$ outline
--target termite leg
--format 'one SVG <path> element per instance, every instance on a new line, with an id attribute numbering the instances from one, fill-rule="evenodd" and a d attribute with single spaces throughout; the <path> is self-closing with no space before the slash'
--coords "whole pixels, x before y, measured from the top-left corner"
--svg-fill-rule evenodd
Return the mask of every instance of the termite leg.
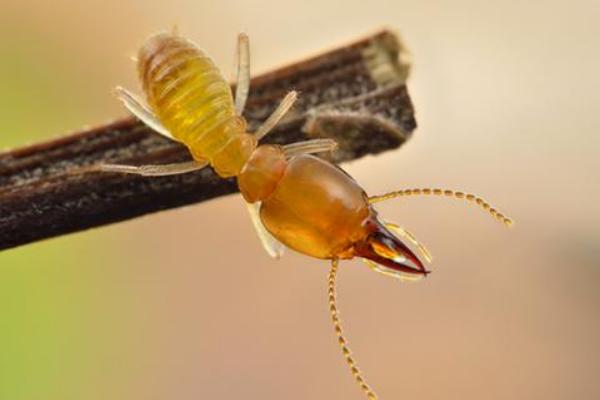
<path id="1" fill-rule="evenodd" d="M 511 218 L 507 217 L 480 197 L 470 193 L 466 193 L 447 189 L 433 188 L 418 188 L 414 189 L 407 189 L 396 191 L 381 195 L 373 196 L 369 198 L 369 203 L 374 203 L 398 197 L 418 195 L 434 195 L 450 197 L 468 201 L 476 204 L 486 211 L 501 223 L 508 227 L 512 226 L 514 222 Z"/>
<path id="2" fill-rule="evenodd" d="M 208 162 L 204 161 L 200 162 L 196 161 L 187 162 L 159 165 L 146 165 L 136 166 L 116 164 L 101 164 L 90 167 L 93 171 L 110 172 L 132 174 L 144 176 L 165 176 L 182 174 L 202 169 L 208 165 Z"/>
<path id="3" fill-rule="evenodd" d="M 297 99 L 297 91 L 290 91 L 284 98 L 280 103 L 276 109 L 259 128 L 254 134 L 257 140 L 258 141 L 270 132 L 272 128 L 276 125 L 292 106 Z"/>
<path id="4" fill-rule="evenodd" d="M 393 231 L 401 237 L 406 239 L 412 243 L 419 251 L 423 257 L 428 263 L 432 262 L 433 258 L 431 254 L 427 248 L 421 243 L 420 243 L 412 233 L 396 224 L 387 222 L 384 225 Z"/>
<path id="5" fill-rule="evenodd" d="M 261 202 L 256 202 L 254 203 L 246 203 L 251 219 L 253 225 L 265 250 L 272 258 L 279 259 L 283 254 L 285 250 L 285 245 L 273 237 L 268 231 L 262 222 L 260 215 L 260 210 Z"/>
<path id="6" fill-rule="evenodd" d="M 294 143 L 283 146 L 284 154 L 288 158 L 302 154 L 317 153 L 323 152 L 327 152 L 335 150 L 338 146 L 336 141 L 332 139 L 312 139 L 308 140 Z"/>
<path id="7" fill-rule="evenodd" d="M 151 129 L 160 134 L 172 140 L 177 141 L 172 135 L 160 122 L 151 110 L 139 99 L 133 94 L 126 89 L 121 87 L 115 88 L 115 93 L 117 97 L 129 111 Z"/>
<path id="8" fill-rule="evenodd" d="M 238 36 L 237 51 L 237 77 L 235 99 L 235 110 L 237 114 L 241 116 L 244 110 L 249 91 L 250 79 L 250 61 L 249 38 L 245 33 L 240 33 Z"/>
<path id="9" fill-rule="evenodd" d="M 340 320 L 339 313 L 336 303 L 336 278 L 339 261 L 337 259 L 333 259 L 328 278 L 328 295 L 329 309 L 335 332 L 337 336 L 337 340 L 341 348 L 344 357 L 356 382 L 369 400 L 376 400 L 377 396 L 367 383 L 365 379 L 358 368 L 355 360 L 350 349 L 349 349 L 347 340 L 344 335 L 342 325 Z"/>

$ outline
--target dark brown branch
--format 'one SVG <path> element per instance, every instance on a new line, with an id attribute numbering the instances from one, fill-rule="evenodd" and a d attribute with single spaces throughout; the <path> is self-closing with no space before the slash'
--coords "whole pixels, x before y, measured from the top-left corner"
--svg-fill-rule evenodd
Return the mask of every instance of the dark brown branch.
<path id="1" fill-rule="evenodd" d="M 82 167 L 101 162 L 137 164 L 158 164 L 188 160 L 190 156 L 187 149 L 152 132 L 131 117 L 108 125 L 70 135 L 63 138 L 0 154 L 0 250 L 59 235 L 136 217 L 144 214 L 202 201 L 237 191 L 235 180 L 220 180 L 211 169 L 171 177 L 147 178 L 123 174 L 84 172 Z M 332 158 L 337 163 L 396 148 L 406 141 L 416 126 L 411 102 L 404 83 L 409 67 L 404 64 L 398 39 L 390 32 L 384 31 L 361 40 L 253 79 L 246 114 L 252 131 L 267 117 L 288 90 L 297 89 L 301 96 L 293 110 L 265 141 L 279 143 L 288 143 L 315 137 L 332 137 L 338 141 L 340 148 Z"/>

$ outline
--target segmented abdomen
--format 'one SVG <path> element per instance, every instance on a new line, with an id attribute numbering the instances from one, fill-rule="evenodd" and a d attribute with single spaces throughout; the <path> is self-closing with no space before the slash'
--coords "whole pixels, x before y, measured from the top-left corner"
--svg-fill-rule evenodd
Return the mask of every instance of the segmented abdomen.
<path id="1" fill-rule="evenodd" d="M 150 38 L 140 50 L 138 60 L 138 71 L 148 102 L 164 126 L 178 139 L 189 146 L 195 157 L 201 157 L 212 161 L 221 149 L 238 133 L 230 125 L 236 123 L 232 94 L 229 85 L 211 59 L 201 50 L 186 39 L 162 32 Z"/>

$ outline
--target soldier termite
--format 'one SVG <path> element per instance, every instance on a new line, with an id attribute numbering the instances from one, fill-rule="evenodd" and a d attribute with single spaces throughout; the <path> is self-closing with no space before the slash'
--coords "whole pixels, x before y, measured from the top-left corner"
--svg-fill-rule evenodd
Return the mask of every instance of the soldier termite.
<path id="1" fill-rule="evenodd" d="M 328 297 L 331 316 L 342 351 L 356 381 L 369 399 L 377 398 L 357 367 L 343 334 L 336 303 L 335 283 L 339 260 L 360 257 L 372 269 L 385 275 L 405 280 L 419 279 L 429 273 L 421 260 L 401 239 L 410 243 L 425 262 L 431 262 L 430 253 L 411 233 L 397 225 L 380 220 L 373 203 L 402 196 L 437 195 L 467 200 L 480 206 L 505 225 L 511 225 L 512 221 L 475 195 L 444 189 L 407 189 L 371 197 L 348 175 L 336 166 L 310 154 L 335 150 L 336 143 L 329 139 L 315 139 L 283 146 L 258 144 L 292 106 L 298 95 L 293 91 L 288 93 L 266 121 L 253 133 L 246 132 L 246 121 L 242 116 L 249 89 L 250 77 L 248 36 L 241 34 L 238 38 L 238 67 L 235 100 L 227 82 L 209 57 L 192 43 L 176 34 L 161 33 L 149 38 L 138 53 L 138 72 L 146 98 L 147 104 L 123 88 L 117 88 L 117 96 L 131 112 L 156 132 L 187 146 L 194 161 L 175 164 L 138 166 L 107 164 L 96 165 L 95 169 L 99 171 L 137 174 L 145 176 L 161 176 L 185 173 L 211 165 L 220 177 L 236 177 L 257 232 L 267 252 L 274 257 L 279 257 L 286 246 L 309 256 L 332 261 L 328 282 Z"/>

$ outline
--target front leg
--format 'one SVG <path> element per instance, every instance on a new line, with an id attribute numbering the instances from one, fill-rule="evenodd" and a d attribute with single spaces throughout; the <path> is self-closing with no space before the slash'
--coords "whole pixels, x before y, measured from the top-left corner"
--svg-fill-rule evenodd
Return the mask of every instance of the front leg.
<path id="1" fill-rule="evenodd" d="M 288 159 L 292 157 L 304 154 L 309 154 L 325 152 L 332 152 L 339 146 L 335 140 L 327 138 L 321 138 L 319 139 L 312 139 L 308 140 L 285 145 L 283 147 L 284 153 Z"/>

